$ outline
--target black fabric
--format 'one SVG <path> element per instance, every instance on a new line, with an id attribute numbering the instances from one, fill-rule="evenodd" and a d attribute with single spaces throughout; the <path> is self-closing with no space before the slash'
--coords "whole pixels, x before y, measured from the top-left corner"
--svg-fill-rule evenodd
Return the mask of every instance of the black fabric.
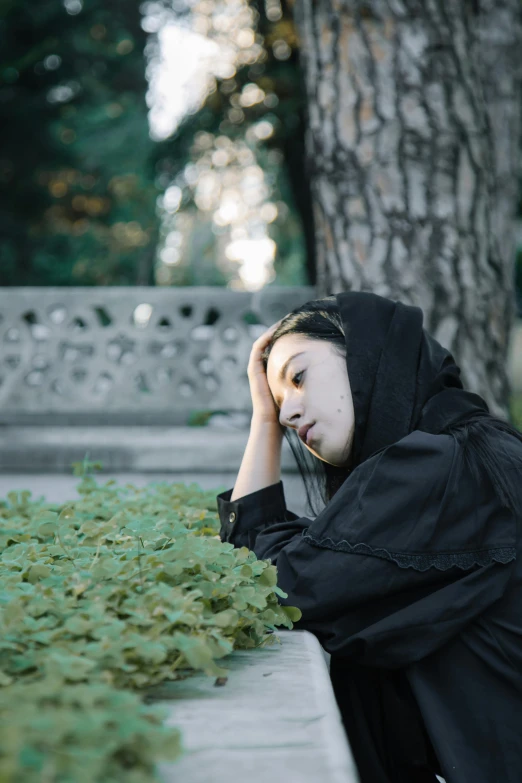
<path id="1" fill-rule="evenodd" d="M 449 435 L 433 435 L 416 431 L 371 457 L 352 472 L 339 491 L 316 519 L 299 518 L 285 508 L 284 493 L 275 485 L 230 502 L 231 489 L 218 495 L 218 506 L 223 524 L 220 537 L 239 546 L 248 546 L 259 557 L 277 563 L 279 584 L 289 597 L 284 601 L 298 606 L 304 614 L 301 626 L 313 631 L 330 654 L 348 657 L 362 665 L 399 669 L 437 651 L 471 621 L 503 595 L 512 570 L 508 567 L 516 558 L 517 534 L 515 521 L 509 510 L 501 507 L 487 476 L 478 482 L 472 474 L 455 439 Z M 258 520 L 265 490 L 270 501 L 271 519 L 263 524 Z M 232 524 L 226 514 L 235 508 L 237 517 Z M 282 501 L 277 514 L 277 496 Z"/>
<path id="2" fill-rule="evenodd" d="M 368 294 L 337 294 L 346 334 L 347 366 L 355 407 L 354 468 L 316 520 L 299 517 L 287 509 L 282 481 L 231 502 L 232 489 L 217 496 L 222 541 L 249 547 L 260 558 L 276 563 L 283 604 L 298 606 L 303 614 L 296 627 L 313 632 L 331 656 L 332 682 L 362 783 L 436 783 L 435 772 L 451 783 L 518 783 L 522 778 L 522 621 L 520 611 L 522 600 L 519 518 L 501 503 L 487 472 L 471 470 L 462 446 L 451 429 L 461 421 L 481 421 L 490 416 L 484 400 L 462 388 L 458 368 L 450 354 L 423 330 L 421 311 Z M 522 486 L 512 465 L 522 457 L 522 442 L 495 429 L 488 430 L 488 446 L 522 504 Z"/>
<path id="3" fill-rule="evenodd" d="M 489 413 L 487 404 L 480 396 L 463 389 L 459 368 L 451 354 L 423 329 L 423 314 L 420 308 L 393 301 L 369 292 L 343 292 L 335 296 L 345 331 L 348 373 L 354 405 L 355 423 L 352 460 L 354 467 L 380 449 L 397 441 L 415 429 L 431 433 L 440 433 L 453 424 L 464 419 L 479 418 Z"/>
<path id="4" fill-rule="evenodd" d="M 346 659 L 332 656 L 330 666 L 331 680 L 361 780 L 376 783 L 387 783 L 391 780 L 404 781 L 411 783 L 435 783 L 434 773 L 442 776 L 442 771 L 425 728 L 421 714 L 403 670 L 388 670 L 362 666 Z M 369 748 L 375 748 L 377 752 L 368 752 Z"/>

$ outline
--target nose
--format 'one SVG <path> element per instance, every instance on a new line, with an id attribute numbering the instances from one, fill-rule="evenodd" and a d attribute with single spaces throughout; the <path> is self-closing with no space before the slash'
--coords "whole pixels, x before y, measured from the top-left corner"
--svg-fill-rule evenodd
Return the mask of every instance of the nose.
<path id="1" fill-rule="evenodd" d="M 280 410 L 279 422 L 283 426 L 297 429 L 303 421 L 303 415 L 302 406 L 299 405 L 297 401 L 293 401 L 289 399 L 284 401 Z"/>

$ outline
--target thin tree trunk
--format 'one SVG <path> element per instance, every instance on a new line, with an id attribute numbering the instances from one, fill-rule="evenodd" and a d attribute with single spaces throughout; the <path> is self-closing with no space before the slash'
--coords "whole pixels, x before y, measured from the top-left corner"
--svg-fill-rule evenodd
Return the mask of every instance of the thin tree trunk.
<path id="1" fill-rule="evenodd" d="M 316 235 L 318 296 L 345 290 L 368 290 L 423 307 L 426 328 L 456 356 L 466 386 L 484 396 L 493 412 L 505 415 L 509 389 L 506 367 L 507 348 L 514 312 L 513 267 L 510 233 L 514 203 L 520 98 L 516 65 L 516 44 L 520 45 L 519 0 L 486 0 L 483 17 L 479 3 L 460 0 L 301 0 L 294 5 L 308 100 L 307 162 L 310 170 Z M 504 119 L 496 116 L 501 105 Z M 493 101 L 489 112 L 485 100 Z"/>
<path id="2" fill-rule="evenodd" d="M 136 285 L 141 286 L 155 286 L 155 281 L 154 272 L 157 236 L 155 236 L 149 247 L 145 250 L 139 258 L 137 266 Z"/>

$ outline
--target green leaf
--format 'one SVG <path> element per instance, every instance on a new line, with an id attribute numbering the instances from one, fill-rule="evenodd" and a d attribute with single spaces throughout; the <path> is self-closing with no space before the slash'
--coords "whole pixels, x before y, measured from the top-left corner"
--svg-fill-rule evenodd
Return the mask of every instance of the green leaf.
<path id="1" fill-rule="evenodd" d="M 51 574 L 51 570 L 47 565 L 38 564 L 30 567 L 27 573 L 27 578 L 30 583 L 34 583 L 41 579 L 47 578 Z"/>
<path id="2" fill-rule="evenodd" d="M 187 635 L 177 633 L 173 641 L 177 648 L 182 653 L 189 664 L 195 669 L 203 669 L 211 664 L 212 660 L 212 654 L 210 649 L 203 638 L 191 637 Z"/>
<path id="3" fill-rule="evenodd" d="M 217 613 L 213 617 L 213 624 L 217 625 L 218 627 L 225 628 L 236 625 L 239 619 L 239 615 L 237 611 L 233 609 L 228 609 Z"/>
<path id="4" fill-rule="evenodd" d="M 10 676 L 6 674 L 1 669 L 0 672 L 0 687 L 4 687 L 13 683 L 14 681 L 13 677 Z"/>
<path id="5" fill-rule="evenodd" d="M 56 651 L 52 651 L 47 657 L 44 665 L 46 673 L 50 676 L 57 676 L 72 681 L 77 681 L 85 679 L 89 672 L 96 668 L 96 662 L 82 656 L 70 655 Z"/>
<path id="6" fill-rule="evenodd" d="M 287 606 L 282 606 L 281 608 L 283 612 L 292 622 L 296 622 L 300 620 L 302 616 L 301 610 L 295 607 Z"/>
<path id="7" fill-rule="evenodd" d="M 269 565 L 261 574 L 258 579 L 258 583 L 270 587 L 274 587 L 277 583 L 277 570 L 275 565 Z"/>

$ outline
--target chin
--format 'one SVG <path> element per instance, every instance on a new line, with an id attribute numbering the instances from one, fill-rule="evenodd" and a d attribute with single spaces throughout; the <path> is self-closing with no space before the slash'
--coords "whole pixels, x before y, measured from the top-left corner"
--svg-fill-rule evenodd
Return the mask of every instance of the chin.
<path id="1" fill-rule="evenodd" d="M 337 456 L 338 455 L 320 454 L 316 452 L 313 452 L 315 456 L 316 456 L 321 460 L 326 463 L 337 467 L 341 466 L 339 459 Z"/>
<path id="2" fill-rule="evenodd" d="M 347 461 L 344 453 L 335 452 L 335 453 L 326 454 L 322 455 L 316 454 L 320 459 L 335 467 L 343 468 L 347 466 Z"/>

